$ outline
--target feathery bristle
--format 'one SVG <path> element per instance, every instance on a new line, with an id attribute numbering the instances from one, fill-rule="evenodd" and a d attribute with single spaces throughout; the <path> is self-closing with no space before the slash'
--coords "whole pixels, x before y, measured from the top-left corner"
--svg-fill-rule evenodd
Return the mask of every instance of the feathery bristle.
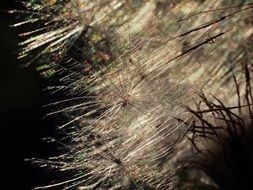
<path id="1" fill-rule="evenodd" d="M 27 64 L 37 59 L 45 65 L 40 66 L 42 70 L 53 66 L 55 78 L 58 78 L 58 84 L 48 88 L 51 93 L 59 93 L 62 99 L 49 105 L 53 109 L 47 116 L 65 114 L 69 119 L 60 124 L 59 129 L 69 131 L 62 141 L 55 140 L 68 149 L 65 153 L 47 160 L 37 160 L 33 162 L 62 171 L 75 171 L 72 179 L 35 189 L 42 189 L 56 187 L 66 189 L 173 189 L 176 175 L 186 166 L 192 166 L 192 161 L 180 162 L 192 155 L 191 148 L 199 151 L 198 146 L 211 139 L 220 144 L 221 127 L 214 124 L 217 120 L 223 120 L 222 125 L 229 127 L 231 121 L 236 126 L 241 113 L 230 113 L 230 107 L 238 106 L 239 111 L 244 106 L 248 106 L 252 117 L 252 102 L 250 76 L 252 72 L 252 64 L 249 60 L 252 52 L 251 40 L 253 34 L 252 25 L 245 22 L 252 15 L 253 3 L 248 0 L 238 4 L 227 1 L 200 1 L 194 0 L 168 1 L 94 0 L 79 0 L 65 1 L 52 1 L 24 3 L 26 10 L 16 12 L 29 15 L 15 26 L 29 23 L 36 24 L 37 29 L 20 35 L 29 38 L 20 44 L 22 49 L 19 57 L 24 57 L 33 52 L 39 51 Z M 204 101 L 206 108 L 197 103 L 197 111 L 192 110 L 193 102 Z M 220 104 L 215 104 L 204 95 L 211 93 Z M 203 143 L 200 137 L 195 139 L 195 133 L 204 137 Z M 70 142 L 65 143 L 66 137 Z M 205 93 L 199 95 L 200 90 Z M 208 118 L 204 117 L 207 112 Z"/>

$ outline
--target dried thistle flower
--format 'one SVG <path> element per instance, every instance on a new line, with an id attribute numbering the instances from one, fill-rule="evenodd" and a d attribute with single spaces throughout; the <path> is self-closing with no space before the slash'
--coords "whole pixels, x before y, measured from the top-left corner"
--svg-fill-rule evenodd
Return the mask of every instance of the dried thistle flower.
<path id="1" fill-rule="evenodd" d="M 19 57 L 26 57 L 28 53 L 33 52 L 38 54 L 28 61 L 28 65 L 40 57 L 38 70 L 54 67 L 53 73 L 58 80 L 58 85 L 48 87 L 51 93 L 59 93 L 63 100 L 47 105 L 53 109 L 48 115 L 55 115 L 64 114 L 69 118 L 67 122 L 63 122 L 58 128 L 67 132 L 63 139 L 48 138 L 50 141 L 57 142 L 64 146 L 66 150 L 63 154 L 45 160 L 35 159 L 34 163 L 61 171 L 71 171 L 73 178 L 36 188 L 41 189 L 58 187 L 64 189 L 175 189 L 175 177 L 185 166 L 189 166 L 187 162 L 181 163 L 182 158 L 192 155 L 189 150 L 189 143 L 186 139 L 188 132 L 199 130 L 193 115 L 201 120 L 200 129 L 210 126 L 211 132 L 215 139 L 220 134 L 213 127 L 211 119 L 205 120 L 197 113 L 190 108 L 194 105 L 193 98 L 202 99 L 210 109 L 216 106 L 206 100 L 204 95 L 199 98 L 194 92 L 203 90 L 206 94 L 211 92 L 216 96 L 225 95 L 220 98 L 231 105 L 238 96 L 239 108 L 243 105 L 241 87 L 246 84 L 247 88 L 245 102 L 248 106 L 252 103 L 250 79 L 252 63 L 248 64 L 246 69 L 229 60 L 245 61 L 244 58 L 250 54 L 252 46 L 244 43 L 252 37 L 252 27 L 243 21 L 252 13 L 253 3 L 247 1 L 237 4 L 226 1 L 154 1 L 93 0 L 51 1 L 42 2 L 36 1 L 24 4 L 26 11 L 10 11 L 29 15 L 15 26 L 30 23 L 38 25 L 35 30 L 20 34 L 29 38 L 20 44 L 22 49 Z M 230 94 L 232 99 L 227 99 L 228 91 L 232 85 L 236 91 Z M 242 22 L 243 27 L 238 26 L 238 22 Z M 228 111 L 224 105 L 222 111 Z M 184 106 L 188 106 L 188 110 L 184 110 Z M 250 49 L 245 52 L 245 46 Z M 233 118 L 229 122 L 236 122 Z M 196 143 L 192 139 L 193 147 Z M 231 113 L 225 112 L 229 117 Z M 246 80 L 241 79 L 246 76 Z"/>

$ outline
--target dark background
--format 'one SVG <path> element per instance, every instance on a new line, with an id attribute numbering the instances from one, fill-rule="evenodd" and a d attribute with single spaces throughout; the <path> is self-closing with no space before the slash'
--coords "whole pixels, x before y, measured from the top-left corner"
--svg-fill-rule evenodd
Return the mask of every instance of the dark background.
<path id="1" fill-rule="evenodd" d="M 0 104 L 1 148 L 0 156 L 1 156 L 0 168 L 1 174 L 1 190 L 27 190 L 37 185 L 45 184 L 50 176 L 49 172 L 43 170 L 31 165 L 32 164 L 23 160 L 27 158 L 48 156 L 47 155 L 50 150 L 49 146 L 44 142 L 41 139 L 53 132 L 53 124 L 47 119 L 42 119 L 45 114 L 45 110 L 41 108 L 45 101 L 42 90 L 45 86 L 45 82 L 35 70 L 35 65 L 25 68 L 21 68 L 22 62 L 16 59 L 16 54 L 18 50 L 17 45 L 19 40 L 18 35 L 20 29 L 8 27 L 11 23 L 15 23 L 15 19 L 13 15 L 6 14 L 4 10 L 17 9 L 19 5 L 12 0 L 0 0 L 0 25 L 0 44 L 1 65 L 0 72 Z"/>

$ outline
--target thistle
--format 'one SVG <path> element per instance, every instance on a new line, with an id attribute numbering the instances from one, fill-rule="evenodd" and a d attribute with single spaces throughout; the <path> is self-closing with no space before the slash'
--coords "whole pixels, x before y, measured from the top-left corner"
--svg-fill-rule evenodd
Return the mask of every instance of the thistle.
<path id="1" fill-rule="evenodd" d="M 208 133 L 214 139 L 230 130 L 230 123 L 237 124 L 245 111 L 241 108 L 248 107 L 248 112 L 252 117 L 252 102 L 250 77 L 252 68 L 250 58 L 245 61 L 245 56 L 250 56 L 252 51 L 249 41 L 252 37 L 252 25 L 247 21 L 252 13 L 253 3 L 248 1 L 233 3 L 226 1 L 120 1 L 108 0 L 104 1 L 75 0 L 71 1 L 52 1 L 23 3 L 25 10 L 9 12 L 29 15 L 13 26 L 36 22 L 36 29 L 20 34 L 29 38 L 20 43 L 21 49 L 19 58 L 28 57 L 27 66 L 37 60 L 38 70 L 53 69 L 51 77 L 58 79 L 57 85 L 47 87 L 50 93 L 56 93 L 62 99 L 46 106 L 52 109 L 48 116 L 65 115 L 69 121 L 61 123 L 58 129 L 65 132 L 63 139 L 47 138 L 52 142 L 57 142 L 64 146 L 64 152 L 47 160 L 36 159 L 32 161 L 50 170 L 69 171 L 73 176 L 69 179 L 34 189 L 42 189 L 48 188 L 75 189 L 176 189 L 179 174 L 194 163 L 191 159 L 184 159 L 192 155 L 191 149 L 199 150 L 196 146 L 209 139 Z M 213 117 L 203 118 L 203 109 L 198 103 L 196 112 L 192 107 L 199 101 L 204 101 L 211 114 L 220 113 L 227 127 L 221 132 L 213 126 Z M 211 102 L 203 95 L 213 93 L 219 105 Z M 194 138 L 196 133 L 200 133 L 204 140 L 196 143 Z M 238 113 L 228 112 L 236 101 Z M 236 62 L 247 62 L 246 66 Z M 205 94 L 197 96 L 201 90 Z M 247 91 L 241 91 L 245 85 Z M 233 92 L 227 92 L 233 88 Z"/>

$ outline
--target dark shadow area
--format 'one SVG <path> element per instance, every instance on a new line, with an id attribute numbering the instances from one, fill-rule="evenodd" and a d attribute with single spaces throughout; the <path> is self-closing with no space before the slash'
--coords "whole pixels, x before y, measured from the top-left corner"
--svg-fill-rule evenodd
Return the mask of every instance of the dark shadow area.
<path id="1" fill-rule="evenodd" d="M 51 150 L 47 144 L 41 140 L 43 137 L 48 136 L 54 131 L 53 124 L 46 119 L 42 119 L 45 114 L 45 111 L 42 107 L 45 101 L 42 95 L 42 90 L 46 84 L 36 71 L 35 69 L 35 65 L 27 68 L 21 68 L 21 61 L 16 59 L 16 54 L 18 50 L 17 45 L 19 40 L 18 35 L 18 29 L 9 27 L 10 23 L 15 23 L 14 16 L 8 14 L 3 10 L 17 9 L 17 4 L 12 0 L 2 0 L 0 3 L 0 7 L 1 11 L 0 16 L 1 29 L 0 32 L 1 51 L 0 87 L 1 85 L 0 98 L 1 141 L 1 159 L 3 159 L 1 163 L 1 183 L 1 189 L 17 190 L 27 190 L 37 185 L 45 184 L 51 176 L 50 172 L 34 167 L 29 162 L 25 162 L 23 159 L 35 157 L 46 157 Z"/>

